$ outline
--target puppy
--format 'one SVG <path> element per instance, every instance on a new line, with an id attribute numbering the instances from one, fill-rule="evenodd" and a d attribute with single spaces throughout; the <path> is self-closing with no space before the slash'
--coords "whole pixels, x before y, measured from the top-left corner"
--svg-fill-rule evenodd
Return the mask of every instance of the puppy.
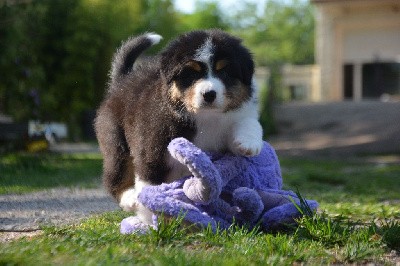
<path id="1" fill-rule="evenodd" d="M 254 64 L 250 52 L 241 44 L 241 40 L 219 30 L 191 31 L 180 36 L 169 44 L 160 54 L 145 60 L 137 60 L 141 53 L 162 39 L 158 34 L 149 33 L 131 38 L 121 45 L 113 59 L 109 85 L 105 98 L 98 110 L 95 122 L 95 130 L 103 157 L 103 177 L 104 185 L 125 211 L 137 210 L 150 224 L 151 220 L 137 201 L 137 196 L 143 186 L 160 184 L 164 182 L 171 182 L 188 174 L 187 169 L 169 156 L 167 146 L 173 138 L 184 137 L 205 151 L 231 152 L 238 155 L 249 156 L 258 155 L 262 147 L 262 129 L 258 121 L 257 90 L 253 80 Z"/>

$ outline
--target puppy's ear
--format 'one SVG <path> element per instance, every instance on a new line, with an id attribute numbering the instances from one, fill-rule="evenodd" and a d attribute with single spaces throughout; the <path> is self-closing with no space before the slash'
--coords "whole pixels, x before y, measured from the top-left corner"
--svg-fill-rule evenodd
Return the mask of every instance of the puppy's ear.
<path id="1" fill-rule="evenodd" d="M 244 85 L 249 86 L 252 84 L 252 80 L 254 72 L 254 62 L 250 53 L 246 48 L 240 45 L 241 46 L 234 46 L 231 50 L 231 55 L 234 59 L 234 61 L 232 62 L 235 73 L 236 78 L 238 78 Z"/>
<path id="2" fill-rule="evenodd" d="M 161 75 L 165 82 L 169 85 L 173 80 L 173 78 L 177 75 L 181 68 L 181 65 L 185 58 L 185 54 L 186 50 L 184 45 L 181 43 L 182 36 L 179 36 L 178 38 L 170 42 L 168 46 L 164 50 L 161 54 Z"/>
<path id="3" fill-rule="evenodd" d="M 220 30 L 212 30 L 210 32 L 213 37 L 213 39 L 217 44 L 218 54 L 223 55 L 222 57 L 227 57 L 233 59 L 234 69 L 236 73 L 238 78 L 242 81 L 244 85 L 250 86 L 254 72 L 254 62 L 251 54 L 249 50 L 242 44 L 242 40 L 238 37 L 232 36 Z"/>
<path id="4" fill-rule="evenodd" d="M 174 64 L 172 63 L 173 57 L 168 51 L 161 54 L 161 76 L 167 84 L 170 84 L 175 74 L 174 68 Z"/>
<path id="5" fill-rule="evenodd" d="M 236 41 L 235 46 L 233 49 L 236 58 L 240 68 L 242 81 L 245 85 L 249 86 L 251 85 L 255 67 L 251 52 L 242 44 L 242 40 L 238 38 L 235 38 Z"/>
<path id="6" fill-rule="evenodd" d="M 183 60 L 180 55 L 170 50 L 166 51 L 164 51 L 161 55 L 161 76 L 167 84 L 170 84 L 182 68 L 182 64 Z"/>
<path id="7" fill-rule="evenodd" d="M 251 85 L 254 72 L 254 62 L 250 53 L 245 47 L 244 49 L 246 50 L 242 55 L 240 58 L 240 65 L 242 74 L 243 82 L 244 84 L 249 86 Z"/>

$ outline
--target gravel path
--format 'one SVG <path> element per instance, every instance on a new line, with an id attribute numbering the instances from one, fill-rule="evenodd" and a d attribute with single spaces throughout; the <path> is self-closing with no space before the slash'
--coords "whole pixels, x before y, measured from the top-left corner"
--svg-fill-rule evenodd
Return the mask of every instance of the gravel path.
<path id="1" fill-rule="evenodd" d="M 62 225 L 75 223 L 92 215 L 120 209 L 114 201 L 102 188 L 94 189 L 62 188 L 56 188 L 27 194 L 19 195 L 14 194 L 0 195 L 0 242 L 9 241 L 25 236 L 30 237 L 41 233 L 40 226 L 47 225 Z M 61 143 L 51 147 L 51 152 L 70 153 L 86 153 L 99 152 L 98 146 L 94 144 L 80 143 Z"/>
<path id="2" fill-rule="evenodd" d="M 6 240 L 18 237 L 20 235 L 27 235 L 26 233 L 40 230 L 41 225 L 58 225 L 74 223 L 91 215 L 109 211 L 118 210 L 118 206 L 109 195 L 101 189 L 82 189 L 60 188 L 20 195 L 0 195 L 0 242 Z"/>

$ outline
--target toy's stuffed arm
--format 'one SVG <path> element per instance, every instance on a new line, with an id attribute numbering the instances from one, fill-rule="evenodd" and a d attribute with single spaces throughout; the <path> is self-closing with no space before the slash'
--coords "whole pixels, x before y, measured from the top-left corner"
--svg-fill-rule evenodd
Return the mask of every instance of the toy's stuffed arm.
<path id="1" fill-rule="evenodd" d="M 232 154 L 226 154 L 214 162 L 212 162 L 209 156 L 185 138 L 176 138 L 171 141 L 168 147 L 168 149 L 172 157 L 188 167 L 188 168 L 193 175 L 194 176 L 185 181 L 183 188 L 186 196 L 194 202 L 204 204 L 208 204 L 209 202 L 218 198 L 223 187 L 233 178 L 239 175 L 246 166 L 246 158 L 242 156 L 236 156 Z"/>
<path id="2" fill-rule="evenodd" d="M 220 174 L 213 164 L 210 159 L 203 151 L 184 138 L 176 138 L 171 141 L 168 147 L 168 149 L 172 157 L 188 167 L 193 176 L 184 182 L 183 189 L 187 197 L 194 202 L 205 204 L 219 197 L 223 186 L 221 176 Z"/>

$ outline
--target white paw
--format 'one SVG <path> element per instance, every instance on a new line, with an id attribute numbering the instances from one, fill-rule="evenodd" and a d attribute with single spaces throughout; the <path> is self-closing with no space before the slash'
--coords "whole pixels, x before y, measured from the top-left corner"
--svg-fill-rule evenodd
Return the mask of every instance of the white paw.
<path id="1" fill-rule="evenodd" d="M 119 203 L 120 207 L 125 211 L 131 212 L 137 210 L 139 205 L 138 198 L 138 196 L 141 191 L 145 186 L 149 185 L 148 183 L 142 180 L 137 176 L 135 178 L 135 186 L 128 189 L 123 192 Z"/>
<path id="2" fill-rule="evenodd" d="M 121 197 L 121 199 L 119 203 L 120 207 L 125 211 L 130 212 L 136 211 L 138 207 L 139 204 L 137 199 L 138 195 L 138 193 L 136 189 L 129 189 L 125 191 L 124 191 Z"/>
<path id="3" fill-rule="evenodd" d="M 246 156 L 250 157 L 259 155 L 263 146 L 263 143 L 262 139 L 235 139 L 233 142 L 232 148 L 232 152 L 238 155 Z"/>

